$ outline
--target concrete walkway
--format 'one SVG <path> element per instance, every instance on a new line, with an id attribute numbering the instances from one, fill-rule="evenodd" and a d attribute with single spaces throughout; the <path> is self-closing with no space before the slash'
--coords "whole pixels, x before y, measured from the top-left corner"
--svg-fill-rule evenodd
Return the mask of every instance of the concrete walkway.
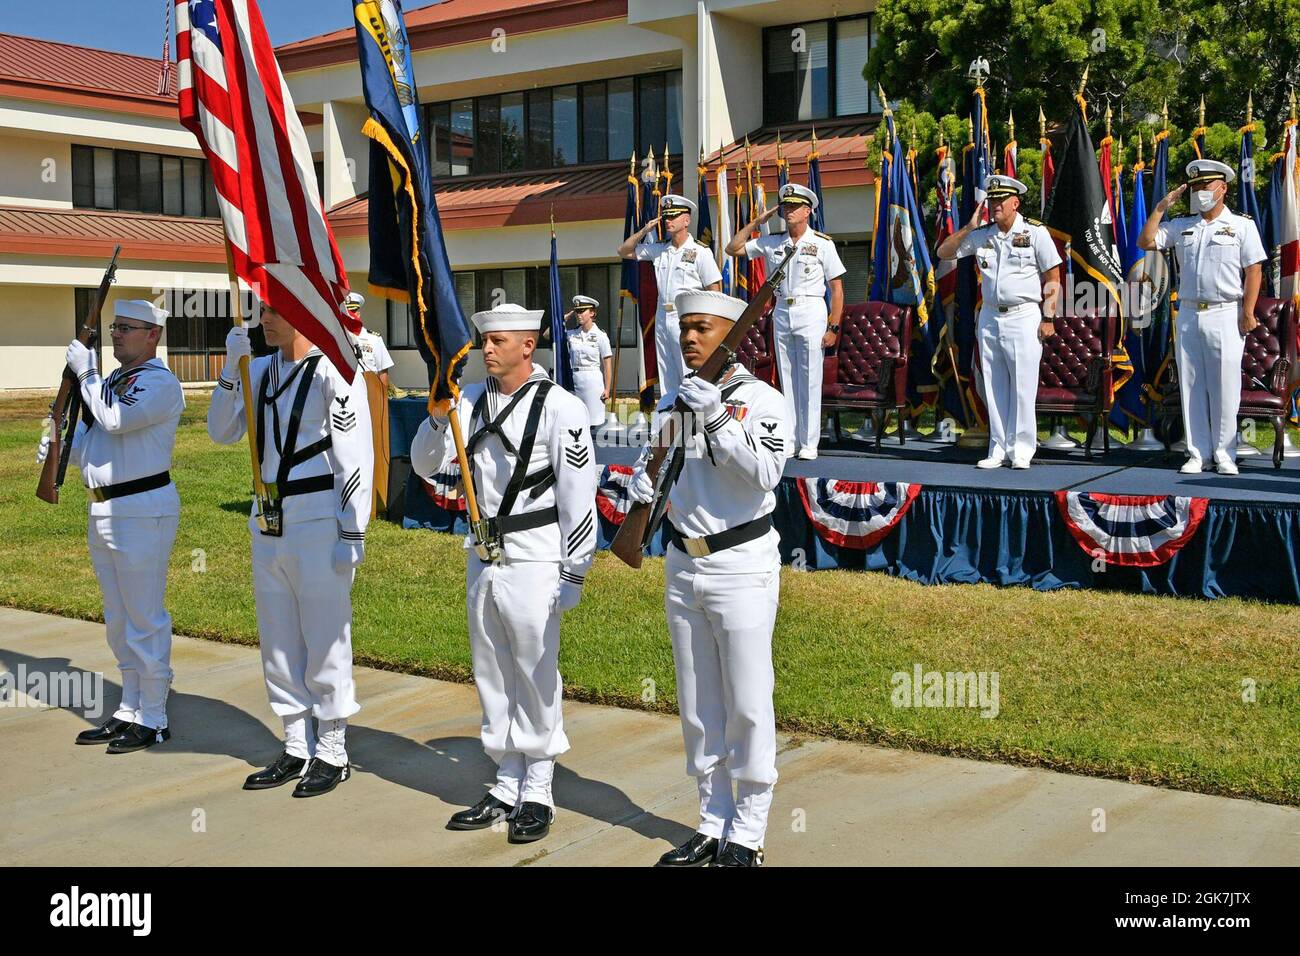
<path id="1" fill-rule="evenodd" d="M 697 812 L 694 783 L 685 776 L 680 730 L 674 717 L 570 703 L 565 718 L 573 749 L 561 759 L 555 782 L 559 817 L 546 841 L 512 847 L 501 832 L 453 833 L 442 828 L 449 813 L 479 799 L 493 770 L 478 744 L 479 707 L 472 687 L 364 668 L 357 671 L 362 710 L 347 737 L 356 775 L 325 798 L 294 800 L 288 788 L 244 793 L 241 780 L 279 753 L 278 727 L 267 704 L 256 650 L 198 640 L 176 639 L 171 742 L 140 754 L 108 756 L 100 748 L 73 746 L 74 735 L 94 723 L 79 710 L 33 706 L 21 692 L 0 703 L 0 857 L 10 864 L 71 865 L 269 864 L 646 865 L 692 832 Z M 892 865 L 1051 864 L 1183 865 L 1294 864 L 1300 857 L 1300 810 L 1002 765 L 816 739 L 782 737 L 779 782 L 766 846 L 769 865 L 882 864 Z M 105 707 L 117 705 L 117 673 L 99 625 L 0 608 L 0 670 L 24 675 L 104 672 Z M 1094 809 L 1105 809 L 1107 833 L 1094 833 Z"/>

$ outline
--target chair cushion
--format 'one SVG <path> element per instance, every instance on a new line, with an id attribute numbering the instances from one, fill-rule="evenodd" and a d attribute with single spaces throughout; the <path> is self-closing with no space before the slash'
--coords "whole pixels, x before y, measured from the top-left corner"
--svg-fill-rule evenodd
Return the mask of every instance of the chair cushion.
<path id="1" fill-rule="evenodd" d="M 1063 404 L 1083 406 L 1095 406 L 1097 398 L 1096 394 L 1079 389 L 1040 385 L 1037 394 L 1037 402 L 1044 404 Z"/>
<path id="2" fill-rule="evenodd" d="M 1242 389 L 1240 410 L 1255 409 L 1281 410 L 1285 407 L 1283 397 L 1268 391 L 1253 388 L 1251 389 Z"/>
<path id="3" fill-rule="evenodd" d="M 828 399 L 846 401 L 867 401 L 878 402 L 883 400 L 883 396 L 879 390 L 872 385 L 863 385 L 847 383 L 830 383 L 823 386 L 823 399 Z"/>

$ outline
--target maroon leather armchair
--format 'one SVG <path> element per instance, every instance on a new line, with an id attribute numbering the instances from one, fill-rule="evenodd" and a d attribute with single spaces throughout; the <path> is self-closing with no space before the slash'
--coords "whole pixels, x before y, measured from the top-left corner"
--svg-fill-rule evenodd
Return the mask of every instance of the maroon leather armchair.
<path id="1" fill-rule="evenodd" d="M 907 364 L 913 328 L 913 308 L 872 301 L 846 307 L 841 318 L 841 328 L 837 348 L 827 355 L 823 376 L 822 405 L 832 416 L 837 441 L 841 436 L 840 413 L 845 410 L 863 411 L 872 416 L 875 427 L 875 443 L 878 447 L 891 409 L 895 412 L 901 425 L 906 405 Z M 905 429 L 899 427 L 899 444 L 905 444 Z"/>
<path id="2" fill-rule="evenodd" d="M 1085 312 L 1080 314 L 1057 317 L 1055 321 L 1055 333 L 1045 340 L 1040 365 L 1036 409 L 1039 414 L 1079 416 L 1086 420 L 1085 456 L 1093 457 L 1092 442 L 1098 427 L 1102 429 L 1104 454 L 1109 452 L 1109 434 L 1105 424 L 1112 405 L 1113 368 L 1111 358 L 1117 333 L 1117 316 Z"/>
<path id="3" fill-rule="evenodd" d="M 751 326 L 737 351 L 737 359 L 747 370 L 762 382 L 778 387 L 777 382 L 775 357 L 772 353 L 770 325 L 772 321 L 770 311 Z"/>
<path id="4" fill-rule="evenodd" d="M 1266 419 L 1272 422 L 1275 435 L 1272 459 L 1275 468 L 1280 468 L 1283 460 L 1285 420 L 1289 410 L 1291 361 L 1287 344 L 1295 342 L 1297 317 L 1292 301 L 1260 297 L 1256 301 L 1255 314 L 1258 324 L 1246 338 L 1242 362 L 1241 397 L 1238 419 Z M 1166 422 L 1181 418 L 1182 408 L 1175 360 L 1163 386 L 1159 413 Z M 1168 427 L 1164 428 L 1166 454 L 1170 452 L 1169 431 Z"/>

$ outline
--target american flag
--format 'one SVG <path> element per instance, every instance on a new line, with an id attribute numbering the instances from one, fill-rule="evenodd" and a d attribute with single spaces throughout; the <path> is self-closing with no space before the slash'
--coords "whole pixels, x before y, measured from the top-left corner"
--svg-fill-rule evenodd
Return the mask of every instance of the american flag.
<path id="1" fill-rule="evenodd" d="M 349 290 L 340 254 L 321 205 L 311 152 L 255 0 L 176 0 L 176 16 L 180 122 L 195 135 L 208 159 L 236 274 L 270 307 L 287 320 L 323 352 L 350 382 L 357 368 L 357 353 L 350 337 L 361 332 L 361 321 L 346 314 L 342 304 Z"/>

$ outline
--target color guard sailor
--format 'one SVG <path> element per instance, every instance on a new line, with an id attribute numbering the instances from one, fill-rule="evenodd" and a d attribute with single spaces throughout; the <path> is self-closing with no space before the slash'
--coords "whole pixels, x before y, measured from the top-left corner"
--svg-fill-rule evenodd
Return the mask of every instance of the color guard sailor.
<path id="1" fill-rule="evenodd" d="M 1258 323 L 1254 313 L 1262 278 L 1262 263 L 1267 258 L 1254 220 L 1231 212 L 1225 205 L 1228 184 L 1235 176 L 1230 166 L 1216 161 L 1198 158 L 1186 166 L 1188 181 L 1158 202 L 1138 239 L 1142 249 L 1174 249 L 1180 270 L 1175 341 L 1179 387 L 1188 457 L 1180 471 L 1186 474 L 1200 473 L 1209 457 L 1220 474 L 1236 476 L 1237 414 L 1240 407 L 1242 364 L 1246 336 Z M 1190 186 L 1192 214 L 1162 222 L 1165 212 Z"/>
<path id="2" fill-rule="evenodd" d="M 771 523 L 776 488 L 793 442 L 787 401 L 735 363 L 716 384 L 690 374 L 680 386 L 680 396 L 691 412 L 682 424 L 688 435 L 683 469 L 669 492 L 670 545 L 666 559 L 666 612 L 676 671 L 678 703 L 689 773 L 697 779 L 701 819 L 691 840 L 663 855 L 658 866 L 762 866 L 762 850 L 777 774 L 771 645 L 779 592 L 780 563 L 777 533 Z M 717 291 L 680 292 L 676 300 L 682 352 L 689 369 L 698 369 L 719 346 L 747 303 Z M 646 503 L 653 498 L 653 485 L 642 463 L 634 472 L 629 488 L 632 499 Z M 658 408 L 660 421 L 678 396 L 669 393 Z"/>
<path id="3" fill-rule="evenodd" d="M 347 720 L 359 711 L 352 672 L 351 593 L 355 572 L 363 560 L 365 532 L 371 513 L 373 451 L 366 383 L 359 373 L 349 385 L 328 359 L 278 313 L 268 308 L 261 313 L 267 344 L 277 351 L 251 361 L 250 378 L 255 397 L 256 444 L 270 503 L 266 514 L 250 516 L 254 592 L 264 676 L 272 709 L 284 727 L 284 750 L 270 766 L 246 778 L 244 789 L 269 789 L 296 779 L 295 798 L 328 793 L 351 774 L 345 741 Z M 219 444 L 234 444 L 247 433 L 238 368 L 240 357 L 251 354 L 247 328 L 235 327 L 226 337 L 227 358 L 208 412 L 208 434 Z"/>
<path id="4" fill-rule="evenodd" d="M 473 670 L 483 712 L 481 737 L 486 752 L 498 766 L 495 783 L 479 803 L 450 817 L 449 830 L 478 830 L 509 817 L 509 842 L 531 842 L 545 837 L 555 816 L 552 783 L 556 758 L 570 748 L 562 720 L 562 688 L 558 665 L 561 614 L 577 606 L 596 545 L 596 469 L 586 406 L 575 396 L 555 386 L 546 370 L 532 361 L 543 313 L 508 303 L 472 316 L 483 338 L 483 357 L 489 378 L 463 389 L 457 413 L 484 526 L 467 536 L 467 603 Z M 422 423 L 411 445 L 412 468 L 426 479 L 436 474 L 457 456 L 448 418 L 431 416 Z"/>
<path id="5" fill-rule="evenodd" d="M 612 350 L 608 335 L 594 323 L 599 301 L 584 295 L 575 295 L 572 300 L 573 308 L 569 314 L 577 318 L 578 326 L 567 331 L 569 356 L 575 394 L 585 403 L 592 427 L 603 425 L 605 419 L 605 405 L 612 392 Z"/>

